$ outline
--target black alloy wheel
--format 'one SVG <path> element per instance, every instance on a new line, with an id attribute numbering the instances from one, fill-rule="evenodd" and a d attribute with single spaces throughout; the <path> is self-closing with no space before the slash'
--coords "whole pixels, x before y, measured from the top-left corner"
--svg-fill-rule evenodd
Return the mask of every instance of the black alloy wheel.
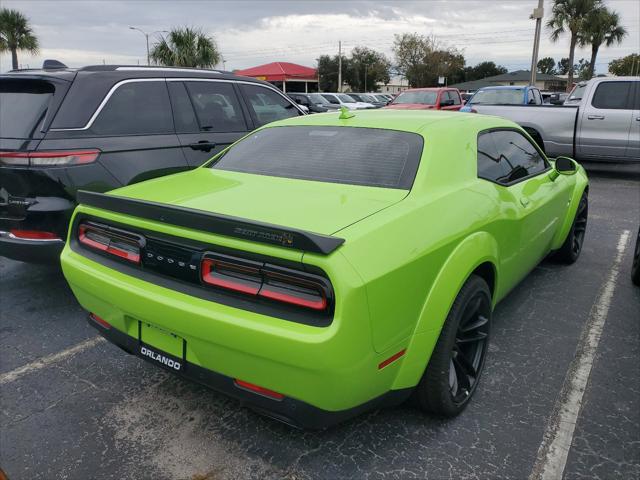
<path id="1" fill-rule="evenodd" d="M 585 191 L 581 198 L 570 230 L 564 243 L 553 255 L 554 259 L 562 263 L 571 264 L 575 262 L 579 257 L 583 247 L 587 225 L 588 217 L 588 198 Z"/>
<path id="2" fill-rule="evenodd" d="M 492 312 L 491 292 L 485 280 L 477 275 L 471 275 L 461 289 L 453 303 L 424 373 L 413 394 L 414 403 L 423 410 L 439 416 L 452 417 L 458 414 L 466 407 L 477 388 L 484 365 L 489 343 Z"/>

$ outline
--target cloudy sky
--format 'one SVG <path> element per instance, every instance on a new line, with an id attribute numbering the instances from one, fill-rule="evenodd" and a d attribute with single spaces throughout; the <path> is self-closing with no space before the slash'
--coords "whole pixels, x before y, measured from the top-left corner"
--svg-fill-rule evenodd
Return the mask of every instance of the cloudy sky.
<path id="1" fill-rule="evenodd" d="M 394 33 L 413 32 L 436 36 L 442 43 L 462 50 L 470 66 L 484 60 L 493 60 L 512 70 L 529 68 L 535 22 L 528 18 L 538 0 L 467 0 L 375 1 L 323 0 L 258 1 L 116 0 L 89 1 L 81 0 L 2 0 L 2 7 L 19 9 L 28 17 L 41 44 L 40 55 L 19 54 L 21 66 L 38 67 L 44 58 L 57 59 L 72 67 L 102 63 L 144 64 L 146 60 L 145 38 L 141 33 L 128 28 L 132 25 L 149 32 L 187 25 L 199 27 L 215 38 L 224 56 L 226 70 L 243 68 L 273 61 L 288 61 L 313 66 L 318 55 L 337 53 L 339 39 L 347 53 L 355 46 L 362 45 L 382 51 L 391 58 Z M 609 7 L 619 12 L 629 34 L 620 46 L 601 49 L 596 67 L 597 72 L 605 73 L 609 60 L 640 50 L 640 2 L 636 0 L 605 0 Z M 548 32 L 544 30 L 539 57 L 552 56 L 557 60 L 568 55 L 568 37 L 554 44 L 548 40 Z M 0 58 L 0 72 L 10 69 L 10 57 L 3 54 Z M 589 50 L 577 51 L 577 58 L 589 57 Z M 551 0 L 545 0 L 545 15 L 550 15 Z"/>

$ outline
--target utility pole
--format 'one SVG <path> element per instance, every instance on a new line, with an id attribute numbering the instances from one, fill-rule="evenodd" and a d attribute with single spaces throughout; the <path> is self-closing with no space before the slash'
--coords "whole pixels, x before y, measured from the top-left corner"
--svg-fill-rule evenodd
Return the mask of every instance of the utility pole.
<path id="1" fill-rule="evenodd" d="M 338 92 L 341 93 L 342 91 L 342 66 L 341 45 L 341 41 L 339 41 L 339 60 L 338 81 Z"/>
<path id="2" fill-rule="evenodd" d="M 364 85 L 364 91 L 366 94 L 367 90 L 367 74 L 368 64 L 365 63 L 365 68 Z"/>
<path id="3" fill-rule="evenodd" d="M 541 27 L 542 19 L 544 15 L 544 10 L 543 6 L 544 0 L 538 0 L 538 6 L 533 12 L 529 18 L 536 20 L 536 24 L 532 57 L 531 72 L 530 81 L 530 85 L 535 86 L 536 81 L 536 77 L 539 47 L 541 31 Z"/>

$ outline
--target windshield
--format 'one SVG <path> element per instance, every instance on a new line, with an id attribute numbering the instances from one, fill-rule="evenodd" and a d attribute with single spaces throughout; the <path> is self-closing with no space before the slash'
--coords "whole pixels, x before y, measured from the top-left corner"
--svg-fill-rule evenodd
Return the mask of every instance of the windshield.
<path id="1" fill-rule="evenodd" d="M 356 100 L 348 95 L 344 94 L 340 94 L 336 96 L 344 103 L 356 103 Z"/>
<path id="2" fill-rule="evenodd" d="M 326 105 L 331 103 L 322 96 L 323 95 L 317 94 L 309 94 L 309 98 L 312 103 Z"/>
<path id="3" fill-rule="evenodd" d="M 437 92 L 431 91 L 408 91 L 400 94 L 392 103 L 395 104 L 414 104 L 435 105 L 437 100 Z"/>
<path id="4" fill-rule="evenodd" d="M 55 89 L 50 83 L 38 81 L 13 80 L 0 81 L 0 137 L 7 138 L 18 138 L 22 139 L 31 138 L 38 130 L 43 121 Z"/>
<path id="5" fill-rule="evenodd" d="M 360 95 L 360 96 L 363 101 L 371 103 L 372 102 L 377 102 L 376 98 L 370 95 L 362 94 L 364 95 Z"/>
<path id="6" fill-rule="evenodd" d="M 574 88 L 569 95 L 568 100 L 567 98 L 566 103 L 579 103 L 582 99 L 587 85 L 586 83 L 584 84 L 577 84 Z"/>
<path id="7" fill-rule="evenodd" d="M 487 90 L 479 90 L 470 100 L 470 104 L 475 104 L 520 105 L 524 103 L 524 94 L 522 89 L 489 89 Z"/>
<path id="8" fill-rule="evenodd" d="M 268 128 L 253 133 L 234 145 L 212 164 L 210 168 L 260 175 L 326 182 L 403 189 L 410 189 L 417 171 L 423 147 L 422 137 L 414 133 L 372 128 L 315 126 L 285 126 Z"/>

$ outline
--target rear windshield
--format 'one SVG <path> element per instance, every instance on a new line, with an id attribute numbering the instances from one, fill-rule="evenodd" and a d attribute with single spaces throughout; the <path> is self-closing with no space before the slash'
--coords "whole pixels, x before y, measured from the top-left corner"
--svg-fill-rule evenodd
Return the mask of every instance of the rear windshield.
<path id="1" fill-rule="evenodd" d="M 39 130 L 54 92 L 54 87 L 50 83 L 37 81 L 30 81 L 2 80 L 0 84 L 0 138 L 18 138 L 23 139 L 32 138 L 35 132 Z"/>
<path id="2" fill-rule="evenodd" d="M 232 147 L 210 167 L 216 169 L 254 174 L 324 182 L 402 189 L 411 189 L 422 154 L 423 141 L 421 136 L 413 133 L 373 128 L 314 126 L 285 126 L 267 128 L 252 134 Z"/>
<path id="3" fill-rule="evenodd" d="M 503 90 L 483 90 L 478 92 L 471 98 L 470 103 L 475 104 L 517 105 L 524 104 L 524 91 L 521 89 L 507 89 Z"/>
<path id="4" fill-rule="evenodd" d="M 411 92 L 404 92 L 399 95 L 393 102 L 393 104 L 414 104 L 435 105 L 437 100 L 437 92 L 429 91 L 415 91 Z"/>

